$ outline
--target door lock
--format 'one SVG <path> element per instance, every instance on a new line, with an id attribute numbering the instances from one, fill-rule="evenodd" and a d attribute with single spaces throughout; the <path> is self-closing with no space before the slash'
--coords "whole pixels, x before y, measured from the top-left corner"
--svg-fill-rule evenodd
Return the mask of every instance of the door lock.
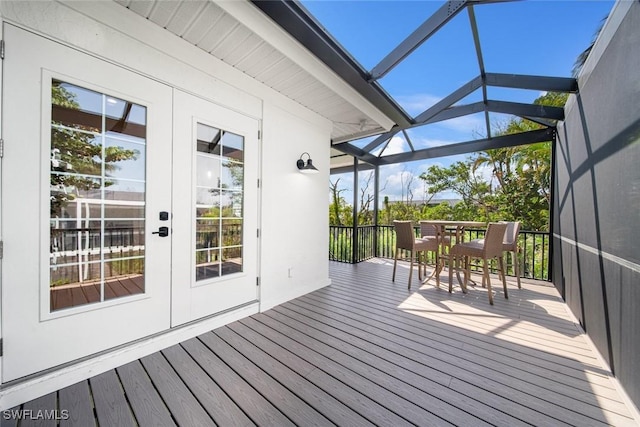
<path id="1" fill-rule="evenodd" d="M 167 237 L 169 234 L 169 228 L 165 226 L 161 226 L 163 227 L 159 227 L 158 231 L 152 232 L 152 234 L 157 234 L 161 237 Z"/>

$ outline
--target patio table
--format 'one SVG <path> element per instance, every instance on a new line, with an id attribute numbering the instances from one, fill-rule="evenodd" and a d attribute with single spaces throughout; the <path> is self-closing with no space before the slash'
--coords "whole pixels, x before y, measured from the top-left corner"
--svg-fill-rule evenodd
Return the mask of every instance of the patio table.
<path id="1" fill-rule="evenodd" d="M 446 227 L 456 228 L 456 231 L 460 230 L 461 231 L 466 227 L 485 227 L 487 222 L 477 221 L 466 221 L 444 220 L 425 220 L 419 222 L 425 222 Z"/>
<path id="2" fill-rule="evenodd" d="M 486 222 L 478 221 L 467 221 L 445 220 L 424 220 L 419 222 L 425 222 L 439 226 L 441 226 L 443 230 L 447 228 L 455 228 L 455 231 L 451 235 L 455 240 L 455 245 L 464 241 L 464 229 L 467 227 L 486 227 Z M 441 268 L 438 264 L 433 274 L 432 274 L 422 282 L 425 283 L 435 275 L 440 274 Z M 455 263 L 456 276 L 459 283 L 462 283 L 458 267 L 458 261 L 456 258 Z M 449 260 L 450 264 L 453 261 L 450 258 Z M 476 283 L 471 280 L 471 283 L 475 284 Z M 451 265 L 448 267 L 451 268 Z"/>

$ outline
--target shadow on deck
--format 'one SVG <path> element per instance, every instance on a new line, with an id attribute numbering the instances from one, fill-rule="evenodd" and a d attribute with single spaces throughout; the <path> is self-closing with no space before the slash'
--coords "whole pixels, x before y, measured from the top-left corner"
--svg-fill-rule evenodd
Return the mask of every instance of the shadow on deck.
<path id="1" fill-rule="evenodd" d="M 20 406 L 15 410 L 66 409 L 70 418 L 60 425 L 111 425 L 303 425 L 366 425 L 561 426 L 637 425 L 614 384 L 550 283 L 524 281 L 522 290 L 510 282 L 508 300 L 503 298 L 501 286 L 495 286 L 495 306 L 489 306 L 486 290 L 477 285 L 465 295 L 457 288 L 449 295 L 444 284 L 439 290 L 431 282 L 420 287 L 415 273 L 411 292 L 406 290 L 408 267 L 400 263 L 396 283 L 391 282 L 392 262 L 376 259 L 354 265 L 330 263 L 332 285 L 254 316 L 236 322 Z"/>

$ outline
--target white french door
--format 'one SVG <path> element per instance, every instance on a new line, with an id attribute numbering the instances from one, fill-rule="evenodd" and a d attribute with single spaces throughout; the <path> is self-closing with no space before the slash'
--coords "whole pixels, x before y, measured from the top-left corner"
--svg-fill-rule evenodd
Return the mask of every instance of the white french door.
<path id="1" fill-rule="evenodd" d="M 258 121 L 205 100 L 176 90 L 174 94 L 173 220 L 172 277 L 172 327 L 226 310 L 258 299 L 257 276 L 258 232 Z"/>
<path id="2" fill-rule="evenodd" d="M 5 23 L 6 58 L 3 63 L 3 134 L 5 149 L 2 165 L 2 239 L 4 243 L 2 266 L 2 333 L 4 348 L 2 359 L 2 381 L 6 382 L 168 329 L 171 321 L 171 216 L 172 88 L 109 63 Z"/>
<path id="3" fill-rule="evenodd" d="M 3 64 L 3 135 L 5 150 L 1 165 L 1 224 L 4 255 L 2 262 L 2 382 L 6 382 L 91 355 L 258 299 L 258 121 L 6 23 L 3 28 L 7 54 Z"/>

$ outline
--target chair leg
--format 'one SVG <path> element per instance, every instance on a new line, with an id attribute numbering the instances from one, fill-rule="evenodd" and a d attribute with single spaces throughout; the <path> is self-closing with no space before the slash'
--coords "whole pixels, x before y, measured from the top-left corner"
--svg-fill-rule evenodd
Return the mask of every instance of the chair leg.
<path id="1" fill-rule="evenodd" d="M 441 270 L 440 262 L 441 262 L 439 254 L 437 250 L 435 252 L 434 271 L 430 277 L 436 276 L 436 287 L 439 288 L 439 274 Z"/>
<path id="2" fill-rule="evenodd" d="M 482 287 L 485 288 L 486 288 L 486 279 L 484 274 L 484 270 L 483 272 L 482 279 Z"/>
<path id="3" fill-rule="evenodd" d="M 422 266 L 423 268 L 423 277 L 428 277 L 426 276 L 427 272 L 428 256 L 428 252 L 426 250 L 424 253 L 423 251 L 424 262 Z"/>
<path id="4" fill-rule="evenodd" d="M 412 249 L 410 252 L 410 267 L 408 285 L 408 289 L 412 288 L 411 287 L 411 283 L 413 270 L 414 256 L 414 252 Z"/>
<path id="5" fill-rule="evenodd" d="M 483 277 L 486 278 L 487 289 L 488 293 L 489 299 L 490 304 L 493 305 L 493 296 L 491 288 L 491 283 L 490 278 L 488 272 L 488 267 L 487 265 L 488 261 L 485 257 L 485 259 L 483 259 Z"/>
<path id="6" fill-rule="evenodd" d="M 449 293 L 452 293 L 452 288 L 453 288 L 452 284 L 453 278 L 453 271 L 455 264 L 455 255 L 450 254 L 449 257 L 448 281 L 449 283 Z"/>
<path id="7" fill-rule="evenodd" d="M 424 251 L 416 251 L 416 258 L 418 265 L 418 272 L 419 280 L 422 281 L 423 274 L 422 273 L 423 264 L 422 263 L 422 257 L 426 257 Z M 426 262 L 426 259 L 423 261 Z"/>
<path id="8" fill-rule="evenodd" d="M 399 248 L 396 248 L 394 259 L 393 271 L 392 278 L 392 282 L 396 281 L 395 280 L 396 270 L 398 256 Z"/>
<path id="9" fill-rule="evenodd" d="M 518 288 L 521 289 L 520 269 L 519 266 L 519 251 L 517 248 L 515 252 L 514 250 L 514 271 L 517 278 L 517 280 Z"/>
<path id="10" fill-rule="evenodd" d="M 471 272 L 470 274 L 471 259 L 469 256 L 465 256 L 464 261 L 464 267 L 465 269 L 463 282 L 461 286 L 463 293 L 467 294 L 467 288 L 470 277 Z"/>
<path id="11" fill-rule="evenodd" d="M 502 256 L 498 258 L 499 266 L 503 284 L 504 293 L 505 299 L 508 299 L 508 295 L 506 279 L 505 274 L 504 264 L 504 260 L 503 256 Z"/>

